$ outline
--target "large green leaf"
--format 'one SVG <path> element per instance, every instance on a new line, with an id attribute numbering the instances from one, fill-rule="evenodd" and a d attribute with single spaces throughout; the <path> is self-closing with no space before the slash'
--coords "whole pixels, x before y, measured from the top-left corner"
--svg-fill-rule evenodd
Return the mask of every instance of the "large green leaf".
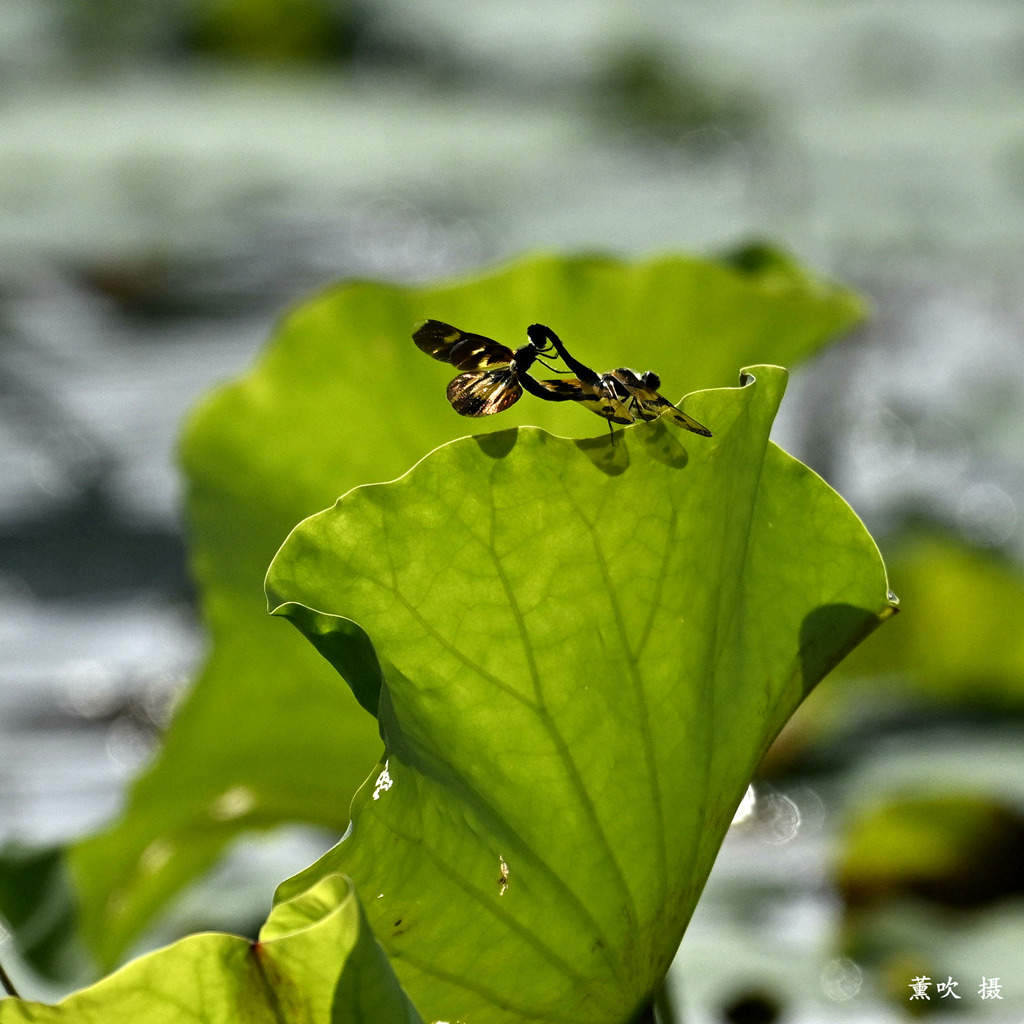
<path id="1" fill-rule="evenodd" d="M 659 370 L 671 400 L 690 388 L 729 385 L 744 362 L 799 360 L 860 317 L 860 304 L 846 291 L 815 281 L 776 254 L 749 249 L 731 265 L 675 256 L 632 266 L 608 259 L 531 258 L 473 282 L 417 288 L 362 283 L 338 286 L 292 312 L 251 374 L 214 392 L 194 413 L 185 430 L 181 457 L 189 481 L 188 510 L 193 556 L 212 644 L 208 660 L 170 729 L 160 756 L 132 788 L 124 814 L 108 830 L 73 847 L 70 862 L 87 946 L 108 967 L 175 890 L 209 864 L 238 832 L 291 820 L 318 823 L 341 831 L 348 822 L 348 800 L 379 756 L 381 746 L 372 723 L 331 670 L 301 638 L 266 616 L 261 587 L 267 565 L 292 526 L 355 485 L 396 477 L 434 447 L 468 431 L 535 423 L 568 435 L 597 431 L 600 422 L 583 410 L 528 400 L 492 421 L 471 423 L 452 412 L 443 395 L 451 371 L 424 356 L 409 339 L 411 324 L 424 317 L 440 318 L 518 345 L 527 324 L 540 320 L 554 327 L 579 356 L 604 369 L 627 363 Z"/>
<path id="2" fill-rule="evenodd" d="M 812 472 L 767 441 L 787 375 L 777 366 L 749 370 L 744 387 L 691 394 L 685 408 L 714 431 L 713 440 L 680 433 L 659 422 L 583 443 L 528 428 L 457 441 L 437 450 L 394 483 L 360 487 L 295 529 L 272 564 L 267 583 L 271 607 L 292 619 L 372 706 L 376 694 L 387 758 L 355 798 L 351 835 L 318 863 L 280 888 L 286 897 L 326 871 L 343 870 L 354 878 L 373 926 L 415 1003 L 428 1020 L 624 1022 L 651 995 L 668 968 L 738 802 L 763 752 L 802 698 L 844 654 L 891 612 L 884 569 L 873 540 L 843 500 Z M 365 658 L 363 629 L 372 641 L 382 669 Z"/>
<path id="3" fill-rule="evenodd" d="M 423 1024 L 402 990 L 371 932 L 347 878 L 329 874 L 308 890 L 276 906 L 255 943 L 234 935 L 208 933 L 195 935 L 136 960 L 104 980 L 52 1006 L 11 998 L 0 1001 L 0 1024 L 189 1024 L 196 1021 L 229 1024 L 340 1024 L 344 1022 L 383 1024 Z"/>

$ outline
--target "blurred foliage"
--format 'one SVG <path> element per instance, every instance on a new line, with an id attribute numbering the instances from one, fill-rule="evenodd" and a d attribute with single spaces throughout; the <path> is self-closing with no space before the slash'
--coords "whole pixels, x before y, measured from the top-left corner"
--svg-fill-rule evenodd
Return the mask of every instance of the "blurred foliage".
<path id="1" fill-rule="evenodd" d="M 760 772 L 769 777 L 791 770 L 820 756 L 841 757 L 844 749 L 838 739 L 871 744 L 883 727 L 900 728 L 942 719 L 991 721 L 1019 719 L 1024 713 L 1024 577 L 1021 567 L 995 551 L 973 547 L 960 538 L 946 533 L 915 533 L 891 539 L 886 551 L 890 584 L 909 614 L 899 614 L 886 630 L 869 638 L 836 670 L 834 687 L 811 695 L 770 750 Z"/>
<path id="2" fill-rule="evenodd" d="M 967 704 L 1001 710 L 1024 710 L 1024 571 L 995 552 L 975 548 L 947 536 L 931 535 L 909 538 L 890 556 L 890 581 L 902 604 L 913 609 L 913 615 L 898 617 L 889 634 L 877 637 L 844 666 L 845 674 L 899 679 L 918 696 L 934 702 Z"/>
<path id="3" fill-rule="evenodd" d="M 321 61 L 339 56 L 351 49 L 353 38 L 352 4 L 343 0 L 189 0 L 189 42 L 196 51 L 234 59 L 265 62 Z"/>
<path id="4" fill-rule="evenodd" d="M 1019 805 L 971 792 L 907 792 L 865 805 L 850 816 L 836 863 L 837 884 L 844 901 L 842 940 L 846 953 L 872 969 L 880 994 L 909 1017 L 976 1011 L 983 977 L 1012 986 L 994 1006 L 1016 1015 L 1021 1004 L 1017 985 L 1024 928 L 1024 874 L 1024 818 Z M 910 1000 L 913 980 L 925 978 L 927 999 Z M 951 985 L 951 995 L 938 992 L 938 983 Z"/>
<path id="5" fill-rule="evenodd" d="M 715 83 L 648 46 L 628 45 L 610 54 L 598 71 L 594 86 L 595 96 L 606 117 L 647 134 L 663 142 L 677 143 L 690 133 L 712 128 L 740 136 L 749 135 L 763 115 L 758 109 L 752 97 L 727 86 Z M 710 148 L 715 140 L 713 135 L 701 135 L 702 142 Z"/>
<path id="6" fill-rule="evenodd" d="M 168 55 L 176 51 L 181 28 L 181 8 L 176 4 L 155 4 L 137 0 L 67 0 L 55 6 L 55 14 L 60 33 L 77 61 L 100 72 L 152 54 Z"/>
<path id="7" fill-rule="evenodd" d="M 62 35 L 79 61 L 100 71 L 161 56 L 167 59 L 200 53 L 227 60 L 266 63 L 316 63 L 347 56 L 353 48 L 362 26 L 361 8 L 351 0 L 184 0 L 170 4 L 151 3 L 144 0 L 70 0 L 60 6 L 57 16 Z"/>
<path id="8" fill-rule="evenodd" d="M 858 814 L 847 828 L 836 873 L 839 889 L 849 910 L 857 910 L 909 896 L 954 909 L 976 909 L 995 901 L 1024 894 L 1024 818 L 1018 810 L 992 799 L 966 795 L 929 795 L 893 799 Z"/>
<path id="9" fill-rule="evenodd" d="M 885 630 L 867 640 L 837 670 L 830 685 L 811 694 L 774 745 L 759 770 L 768 776 L 815 768 L 833 770 L 840 764 L 859 772 L 866 802 L 852 811 L 835 868 L 835 881 L 846 906 L 843 923 L 845 951 L 872 971 L 879 992 L 911 1017 L 970 1010 L 982 976 L 1007 978 L 1019 973 L 1021 937 L 1024 933 L 1024 814 L 1024 781 L 1016 755 L 1024 704 L 1024 579 L 1020 566 L 996 551 L 973 547 L 960 537 L 916 528 L 890 540 L 889 580 L 904 609 Z M 932 979 L 931 999 L 908 1002 L 910 980 L 921 975 Z M 933 982 L 960 978 L 962 1002 L 937 995 Z"/>
<path id="10" fill-rule="evenodd" d="M 74 895 L 62 849 L 58 847 L 31 849 L 12 843 L 0 848 L 0 904 L 6 924 L 16 933 L 20 956 L 30 963 L 45 965 L 48 976 L 68 984 L 81 983 L 88 975 L 88 958 L 78 936 Z"/>

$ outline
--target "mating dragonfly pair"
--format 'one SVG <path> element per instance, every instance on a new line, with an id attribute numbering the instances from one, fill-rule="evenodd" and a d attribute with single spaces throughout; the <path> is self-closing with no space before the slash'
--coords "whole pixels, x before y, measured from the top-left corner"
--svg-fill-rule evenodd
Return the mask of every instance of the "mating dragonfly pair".
<path id="1" fill-rule="evenodd" d="M 478 417 L 500 412 L 517 402 L 525 390 L 545 401 L 574 401 L 610 422 L 623 425 L 665 417 L 678 426 L 701 435 L 711 437 L 711 431 L 675 407 L 658 393 L 660 378 L 652 370 L 639 375 L 625 366 L 600 374 L 573 358 L 555 333 L 541 323 L 527 327 L 528 342 L 515 351 L 487 337 L 466 332 L 433 318 L 416 324 L 412 337 L 420 350 L 463 371 L 448 384 L 447 396 L 454 409 L 463 416 Z M 576 373 L 576 378 L 537 381 L 529 372 L 537 361 L 554 372 Z M 569 369 L 564 372 L 548 364 L 555 352 Z"/>

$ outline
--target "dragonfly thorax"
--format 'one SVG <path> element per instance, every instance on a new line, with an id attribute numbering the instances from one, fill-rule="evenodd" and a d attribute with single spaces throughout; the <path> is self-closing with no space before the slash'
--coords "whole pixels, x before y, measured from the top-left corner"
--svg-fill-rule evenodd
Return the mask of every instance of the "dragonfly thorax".
<path id="1" fill-rule="evenodd" d="M 619 367 L 610 374 L 623 383 L 634 387 L 641 386 L 656 392 L 661 386 L 660 376 L 653 371 L 645 371 L 642 375 L 627 367 Z"/>

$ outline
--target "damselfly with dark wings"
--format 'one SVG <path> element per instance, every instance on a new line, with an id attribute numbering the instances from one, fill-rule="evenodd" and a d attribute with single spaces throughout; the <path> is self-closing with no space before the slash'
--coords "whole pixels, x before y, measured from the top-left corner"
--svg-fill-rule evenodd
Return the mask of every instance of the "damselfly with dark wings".
<path id="1" fill-rule="evenodd" d="M 710 438 L 712 432 L 659 395 L 660 379 L 652 370 L 640 374 L 624 366 L 606 373 L 598 373 L 572 357 L 556 334 L 543 324 L 532 324 L 527 330 L 529 341 L 515 351 L 487 337 L 463 331 L 439 320 L 424 320 L 415 326 L 413 339 L 422 351 L 463 371 L 448 384 L 447 398 L 458 413 L 475 418 L 500 412 L 517 402 L 525 390 L 545 401 L 574 401 L 612 423 L 627 425 L 639 420 L 652 421 L 663 416 L 678 426 Z M 576 378 L 536 381 L 529 372 L 537 361 L 558 373 L 547 361 L 556 352 Z"/>

